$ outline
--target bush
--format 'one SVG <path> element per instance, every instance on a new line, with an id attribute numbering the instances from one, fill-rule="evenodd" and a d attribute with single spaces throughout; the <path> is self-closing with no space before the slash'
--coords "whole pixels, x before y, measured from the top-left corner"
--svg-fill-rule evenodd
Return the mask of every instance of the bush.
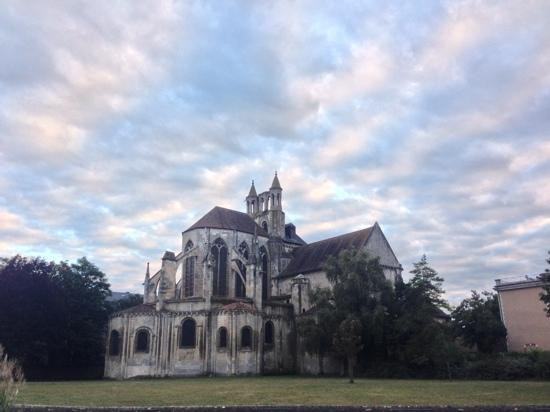
<path id="1" fill-rule="evenodd" d="M 23 372 L 16 360 L 10 360 L 4 350 L 3 346 L 0 343 L 0 412 L 9 411 L 15 400 L 24 382 Z"/>

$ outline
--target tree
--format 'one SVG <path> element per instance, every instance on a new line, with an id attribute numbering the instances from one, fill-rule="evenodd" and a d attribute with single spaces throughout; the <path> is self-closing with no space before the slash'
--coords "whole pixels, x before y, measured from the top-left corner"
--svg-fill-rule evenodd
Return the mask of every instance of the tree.
<path id="1" fill-rule="evenodd" d="M 324 374 L 323 362 L 325 356 L 332 348 L 332 337 L 335 332 L 335 310 L 330 289 L 326 288 L 317 288 L 310 292 L 309 298 L 312 308 L 312 315 L 301 317 L 298 322 L 298 330 L 306 351 L 312 354 L 317 354 L 319 365 L 319 371 L 320 375 Z"/>
<path id="2" fill-rule="evenodd" d="M 406 365 L 417 375 L 432 375 L 439 373 L 451 377 L 451 364 L 454 360 L 455 347 L 449 326 L 445 320 L 445 313 L 441 310 L 448 308 L 448 304 L 443 297 L 442 283 L 443 279 L 434 269 L 429 266 L 427 258 L 424 254 L 418 263 L 414 263 L 414 268 L 410 273 L 414 276 L 406 283 L 399 279 L 395 285 L 395 299 L 390 311 L 393 321 L 388 342 L 389 357 L 402 365 Z"/>
<path id="3" fill-rule="evenodd" d="M 410 286 L 420 292 L 422 296 L 426 299 L 426 302 L 436 307 L 443 308 L 449 308 L 449 305 L 443 297 L 444 291 L 442 288 L 442 284 L 444 280 L 434 269 L 429 266 L 425 253 L 421 258 L 420 261 L 413 264 L 414 268 L 410 273 L 414 275 L 409 282 Z"/>
<path id="4" fill-rule="evenodd" d="M 82 257 L 72 264 L 65 262 L 58 263 L 55 281 L 59 282 L 64 291 L 65 304 L 67 308 L 67 329 L 65 335 L 67 350 L 65 357 L 66 365 L 81 366 L 99 363 L 102 359 L 104 351 L 105 327 L 108 319 L 109 307 L 106 299 L 111 293 L 104 273 L 86 258 Z"/>
<path id="5" fill-rule="evenodd" d="M 545 309 L 548 317 L 550 317 L 550 269 L 547 268 L 544 273 L 540 274 L 540 279 L 544 282 L 542 287 L 543 291 L 541 292 L 540 297 L 541 301 L 545 304 L 546 308 Z M 546 261 L 550 266 L 550 251 L 547 252 L 549 256 Z"/>
<path id="6" fill-rule="evenodd" d="M 109 285 L 105 279 L 105 274 L 85 258 L 81 258 L 75 264 L 47 262 L 39 258 L 29 258 L 15 256 L 9 259 L 2 259 L 0 266 L 0 340 L 5 346 L 8 354 L 20 360 L 27 376 L 38 370 L 52 372 L 53 370 L 63 368 L 84 368 L 100 364 L 103 358 L 105 333 L 105 327 L 108 315 L 106 297 L 110 294 Z"/>
<path id="7" fill-rule="evenodd" d="M 362 331 L 361 322 L 357 319 L 351 316 L 349 316 L 341 322 L 333 339 L 333 343 L 336 353 L 347 360 L 347 364 L 349 380 L 350 383 L 354 383 L 354 372 L 357 361 L 357 354 L 362 350 L 363 346 L 361 342 L 362 338 Z"/>
<path id="8" fill-rule="evenodd" d="M 388 308 L 391 304 L 393 292 L 390 282 L 386 279 L 378 257 L 372 258 L 365 251 L 357 249 L 342 250 L 339 255 L 328 258 L 324 266 L 327 277 L 332 286 L 335 317 L 335 325 L 340 325 L 346 319 L 350 317 L 360 322 L 362 350 L 359 354 L 359 359 L 363 365 L 367 365 L 369 361 L 384 357 L 386 352 L 386 335 L 388 319 Z"/>
<path id="9" fill-rule="evenodd" d="M 19 360 L 24 368 L 46 367 L 55 363 L 62 358 L 65 352 L 64 338 L 67 312 L 64 300 L 64 292 L 61 284 L 53 281 L 56 270 L 56 264 L 39 258 L 26 258 L 18 255 L 9 259 L 3 258 L 0 270 L 0 341 L 5 347 L 6 351 L 10 356 Z"/>
<path id="10" fill-rule="evenodd" d="M 452 313 L 453 325 L 453 329 L 455 336 L 460 337 L 466 346 L 477 348 L 480 352 L 488 354 L 505 350 L 506 328 L 501 320 L 498 299 L 497 295 L 489 292 L 484 291 L 480 295 L 477 291 L 473 290 L 470 298 L 464 299 L 456 309 Z"/>

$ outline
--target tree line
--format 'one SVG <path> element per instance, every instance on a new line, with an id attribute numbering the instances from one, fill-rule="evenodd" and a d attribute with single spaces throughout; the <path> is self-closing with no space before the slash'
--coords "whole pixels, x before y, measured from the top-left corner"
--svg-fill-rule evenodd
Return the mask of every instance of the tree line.
<path id="1" fill-rule="evenodd" d="M 0 259 L 0 341 L 11 358 L 16 358 L 20 362 L 27 378 L 63 378 L 102 377 L 106 329 L 109 314 L 141 302 L 140 295 L 131 295 L 127 298 L 114 302 L 107 301 L 111 293 L 105 274 L 85 257 L 79 259 L 74 263 L 63 261 L 57 263 L 38 258 L 28 258 L 17 255 L 13 257 Z"/>
<path id="2" fill-rule="evenodd" d="M 393 287 L 385 277 L 378 258 L 370 258 L 366 252 L 358 250 L 345 250 L 338 255 L 329 258 L 323 266 L 332 288 L 315 288 L 309 295 L 312 310 L 298 319 L 299 336 L 305 351 L 317 356 L 320 374 L 324 374 L 323 361 L 327 355 L 343 359 L 351 381 L 355 372 L 363 375 L 383 377 L 434 377 L 459 378 L 463 377 L 490 378 L 550 377 L 550 353 L 506 354 L 506 330 L 501 320 L 497 294 L 474 291 L 453 310 L 444 298 L 443 279 L 429 264 L 425 255 L 415 264 L 408 281 L 397 278 Z M 550 307 L 550 283 L 546 283 L 542 299 Z"/>

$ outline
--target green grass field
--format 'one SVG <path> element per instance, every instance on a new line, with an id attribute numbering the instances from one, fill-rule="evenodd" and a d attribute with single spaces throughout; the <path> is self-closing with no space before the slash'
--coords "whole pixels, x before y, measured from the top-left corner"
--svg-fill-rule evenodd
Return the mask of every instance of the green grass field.
<path id="1" fill-rule="evenodd" d="M 292 405 L 296 404 L 323 405 L 486 405 L 550 404 L 550 382 L 532 381 L 507 382 L 501 381 L 463 381 L 358 379 L 355 384 L 350 384 L 343 378 L 271 377 L 255 377 L 164 379 L 150 379 L 123 381 L 32 382 L 27 383 L 16 403 L 29 404 L 84 406 L 114 406 L 211 405 Z"/>

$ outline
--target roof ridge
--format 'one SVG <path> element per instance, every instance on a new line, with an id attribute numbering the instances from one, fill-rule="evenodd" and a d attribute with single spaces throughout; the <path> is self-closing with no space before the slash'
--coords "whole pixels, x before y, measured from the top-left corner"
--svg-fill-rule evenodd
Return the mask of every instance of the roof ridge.
<path id="1" fill-rule="evenodd" d="M 374 225 L 369 227 L 368 227 L 350 232 L 345 233 L 328 238 L 323 239 L 313 242 L 309 243 L 303 246 L 309 246 L 313 245 L 327 241 L 330 241 L 339 238 L 349 235 L 356 234 L 356 233 L 368 230 L 373 229 Z"/>

